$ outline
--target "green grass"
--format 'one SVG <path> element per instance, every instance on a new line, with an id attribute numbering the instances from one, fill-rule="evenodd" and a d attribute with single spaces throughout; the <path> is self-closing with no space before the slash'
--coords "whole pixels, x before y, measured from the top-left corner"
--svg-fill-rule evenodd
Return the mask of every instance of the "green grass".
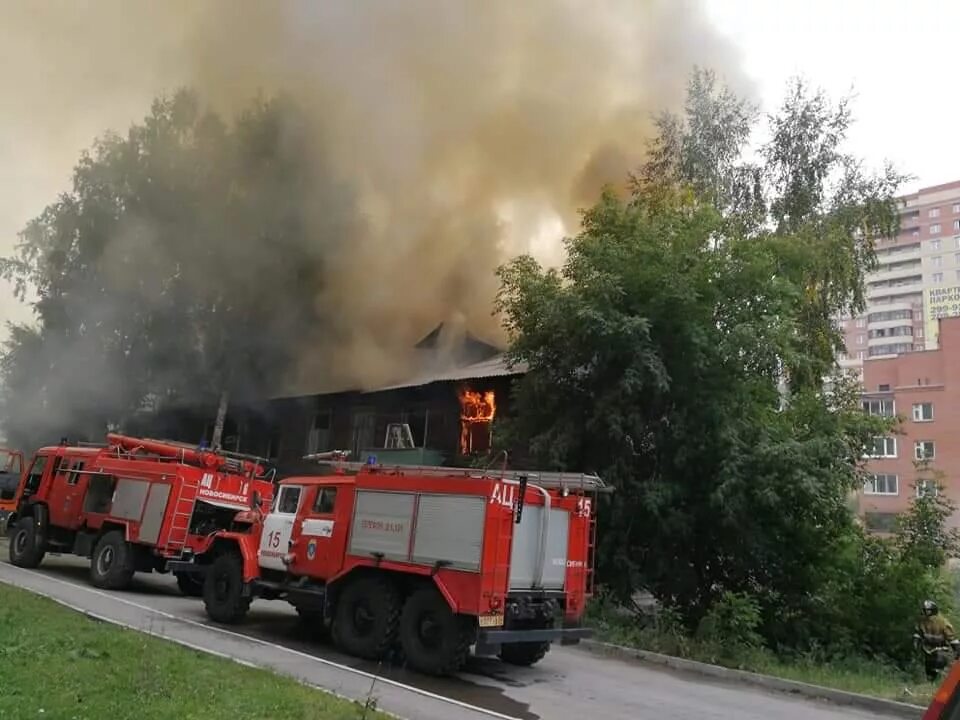
<path id="1" fill-rule="evenodd" d="M 352 719 L 385 720 L 384 715 L 371 710 L 365 714 L 361 704 L 348 702 L 272 673 L 240 665 L 149 636 L 96 621 L 29 592 L 0 584 L 0 719 L 44 718 L 51 720 L 170 720 L 345 720 Z"/>
<path id="2" fill-rule="evenodd" d="M 938 685 L 927 682 L 920 667 L 908 672 L 887 663 L 863 657 L 824 660 L 811 655 L 784 659 L 765 649 L 741 649 L 733 651 L 726 647 L 718 648 L 685 636 L 652 628 L 640 628 L 632 618 L 594 611 L 590 615 L 590 623 L 595 631 L 597 640 L 756 673 L 927 707 Z"/>

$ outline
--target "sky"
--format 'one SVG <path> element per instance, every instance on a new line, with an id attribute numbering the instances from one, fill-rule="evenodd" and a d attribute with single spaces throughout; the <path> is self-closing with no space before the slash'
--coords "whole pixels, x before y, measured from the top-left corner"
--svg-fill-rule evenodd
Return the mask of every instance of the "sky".
<path id="1" fill-rule="evenodd" d="M 901 171 L 916 177 L 903 189 L 907 191 L 960 178 L 959 144 L 952 140 L 960 113 L 960 96 L 951 77 L 956 64 L 955 37 L 960 24 L 960 3 L 914 0 L 910 3 L 885 0 L 702 0 L 715 28 L 736 47 L 744 74 L 754 83 L 762 111 L 776 110 L 788 78 L 800 74 L 835 97 L 853 92 L 856 123 L 850 133 L 850 149 L 874 167 L 889 159 Z M 122 130 L 144 115 L 151 98 L 164 88 L 148 88 L 113 98 L 108 112 L 93 99 L 77 97 L 75 113 L 45 113 L 44 73 L 51 70 L 41 62 L 26 63 L 30 47 L 7 38 L 0 45 L 0 83 L 6 86 L 15 79 L 18 87 L 30 89 L 17 100 L 36 105 L 35 118 L 28 122 L 5 123 L 0 109 L 0 254 L 10 253 L 19 230 L 62 190 L 67 189 L 72 165 L 96 135 L 109 128 Z M 13 299 L 11 289 L 0 281 L 0 321 L 29 319 L 28 309 Z M 124 70 L 120 65 L 117 78 L 104 78 L 104 84 L 122 83 Z"/>

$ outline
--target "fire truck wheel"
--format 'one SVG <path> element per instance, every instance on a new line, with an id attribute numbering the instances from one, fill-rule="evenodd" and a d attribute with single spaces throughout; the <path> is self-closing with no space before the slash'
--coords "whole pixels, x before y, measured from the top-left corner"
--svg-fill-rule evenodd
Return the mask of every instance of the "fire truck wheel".
<path id="1" fill-rule="evenodd" d="M 192 597 L 203 597 L 203 579 L 191 573 L 174 573 L 178 588 L 185 596 Z"/>
<path id="2" fill-rule="evenodd" d="M 399 624 L 401 605 L 400 597 L 394 585 L 383 577 L 369 576 L 352 581 L 342 590 L 336 604 L 332 628 L 334 642 L 346 653 L 366 659 L 376 660 L 384 657 L 395 641 Z"/>
<path id="3" fill-rule="evenodd" d="M 31 517 L 23 517 L 14 525 L 9 542 L 9 558 L 12 565 L 25 568 L 34 568 L 39 566 L 45 554 L 44 548 L 38 547 L 35 520 Z"/>
<path id="4" fill-rule="evenodd" d="M 213 561 L 207 573 L 203 588 L 203 598 L 207 614 L 214 621 L 225 624 L 236 624 L 243 620 L 250 606 L 251 598 L 243 595 L 244 583 L 241 557 L 236 552 L 228 552 L 220 555 Z"/>
<path id="5" fill-rule="evenodd" d="M 95 546 L 91 563 L 90 575 L 92 584 L 97 587 L 105 589 L 120 590 L 129 586 L 135 571 L 133 553 L 129 544 L 125 541 L 123 533 L 115 530 L 104 534 L 99 540 Z"/>
<path id="6" fill-rule="evenodd" d="M 520 666 L 531 666 L 542 660 L 550 648 L 550 643 L 546 642 L 531 642 L 529 643 L 506 643 L 501 646 L 501 650 L 499 656 L 502 661 L 509 664 Z"/>
<path id="7" fill-rule="evenodd" d="M 417 671 L 433 675 L 447 675 L 458 671 L 466 661 L 470 647 L 475 639 L 475 623 L 472 619 L 454 614 L 446 601 L 435 587 L 428 586 L 415 591 L 405 602 L 400 624 L 400 641 L 408 664 Z"/>

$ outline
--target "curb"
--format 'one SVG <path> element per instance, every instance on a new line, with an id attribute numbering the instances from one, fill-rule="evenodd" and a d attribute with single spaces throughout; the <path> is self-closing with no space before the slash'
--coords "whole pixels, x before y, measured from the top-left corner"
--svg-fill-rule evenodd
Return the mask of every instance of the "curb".
<path id="1" fill-rule="evenodd" d="M 882 699 L 860 694 L 746 671 L 733 669 L 594 640 L 585 639 L 580 641 L 579 646 L 592 654 L 658 665 L 680 671 L 702 675 L 724 681 L 749 685 L 772 691 L 802 696 L 808 698 L 828 701 L 838 705 L 852 707 L 908 720 L 920 720 L 926 708 L 902 702 Z"/>

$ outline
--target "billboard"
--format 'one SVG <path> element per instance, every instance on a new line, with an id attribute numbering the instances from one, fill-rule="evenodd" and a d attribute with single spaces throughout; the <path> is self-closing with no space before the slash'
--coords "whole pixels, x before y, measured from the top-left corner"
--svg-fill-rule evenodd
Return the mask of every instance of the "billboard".
<path id="1" fill-rule="evenodd" d="M 938 336 L 938 319 L 944 317 L 960 317 L 960 286 L 943 287 L 925 288 L 924 293 L 924 303 L 925 333 L 928 348 L 936 347 Z"/>

